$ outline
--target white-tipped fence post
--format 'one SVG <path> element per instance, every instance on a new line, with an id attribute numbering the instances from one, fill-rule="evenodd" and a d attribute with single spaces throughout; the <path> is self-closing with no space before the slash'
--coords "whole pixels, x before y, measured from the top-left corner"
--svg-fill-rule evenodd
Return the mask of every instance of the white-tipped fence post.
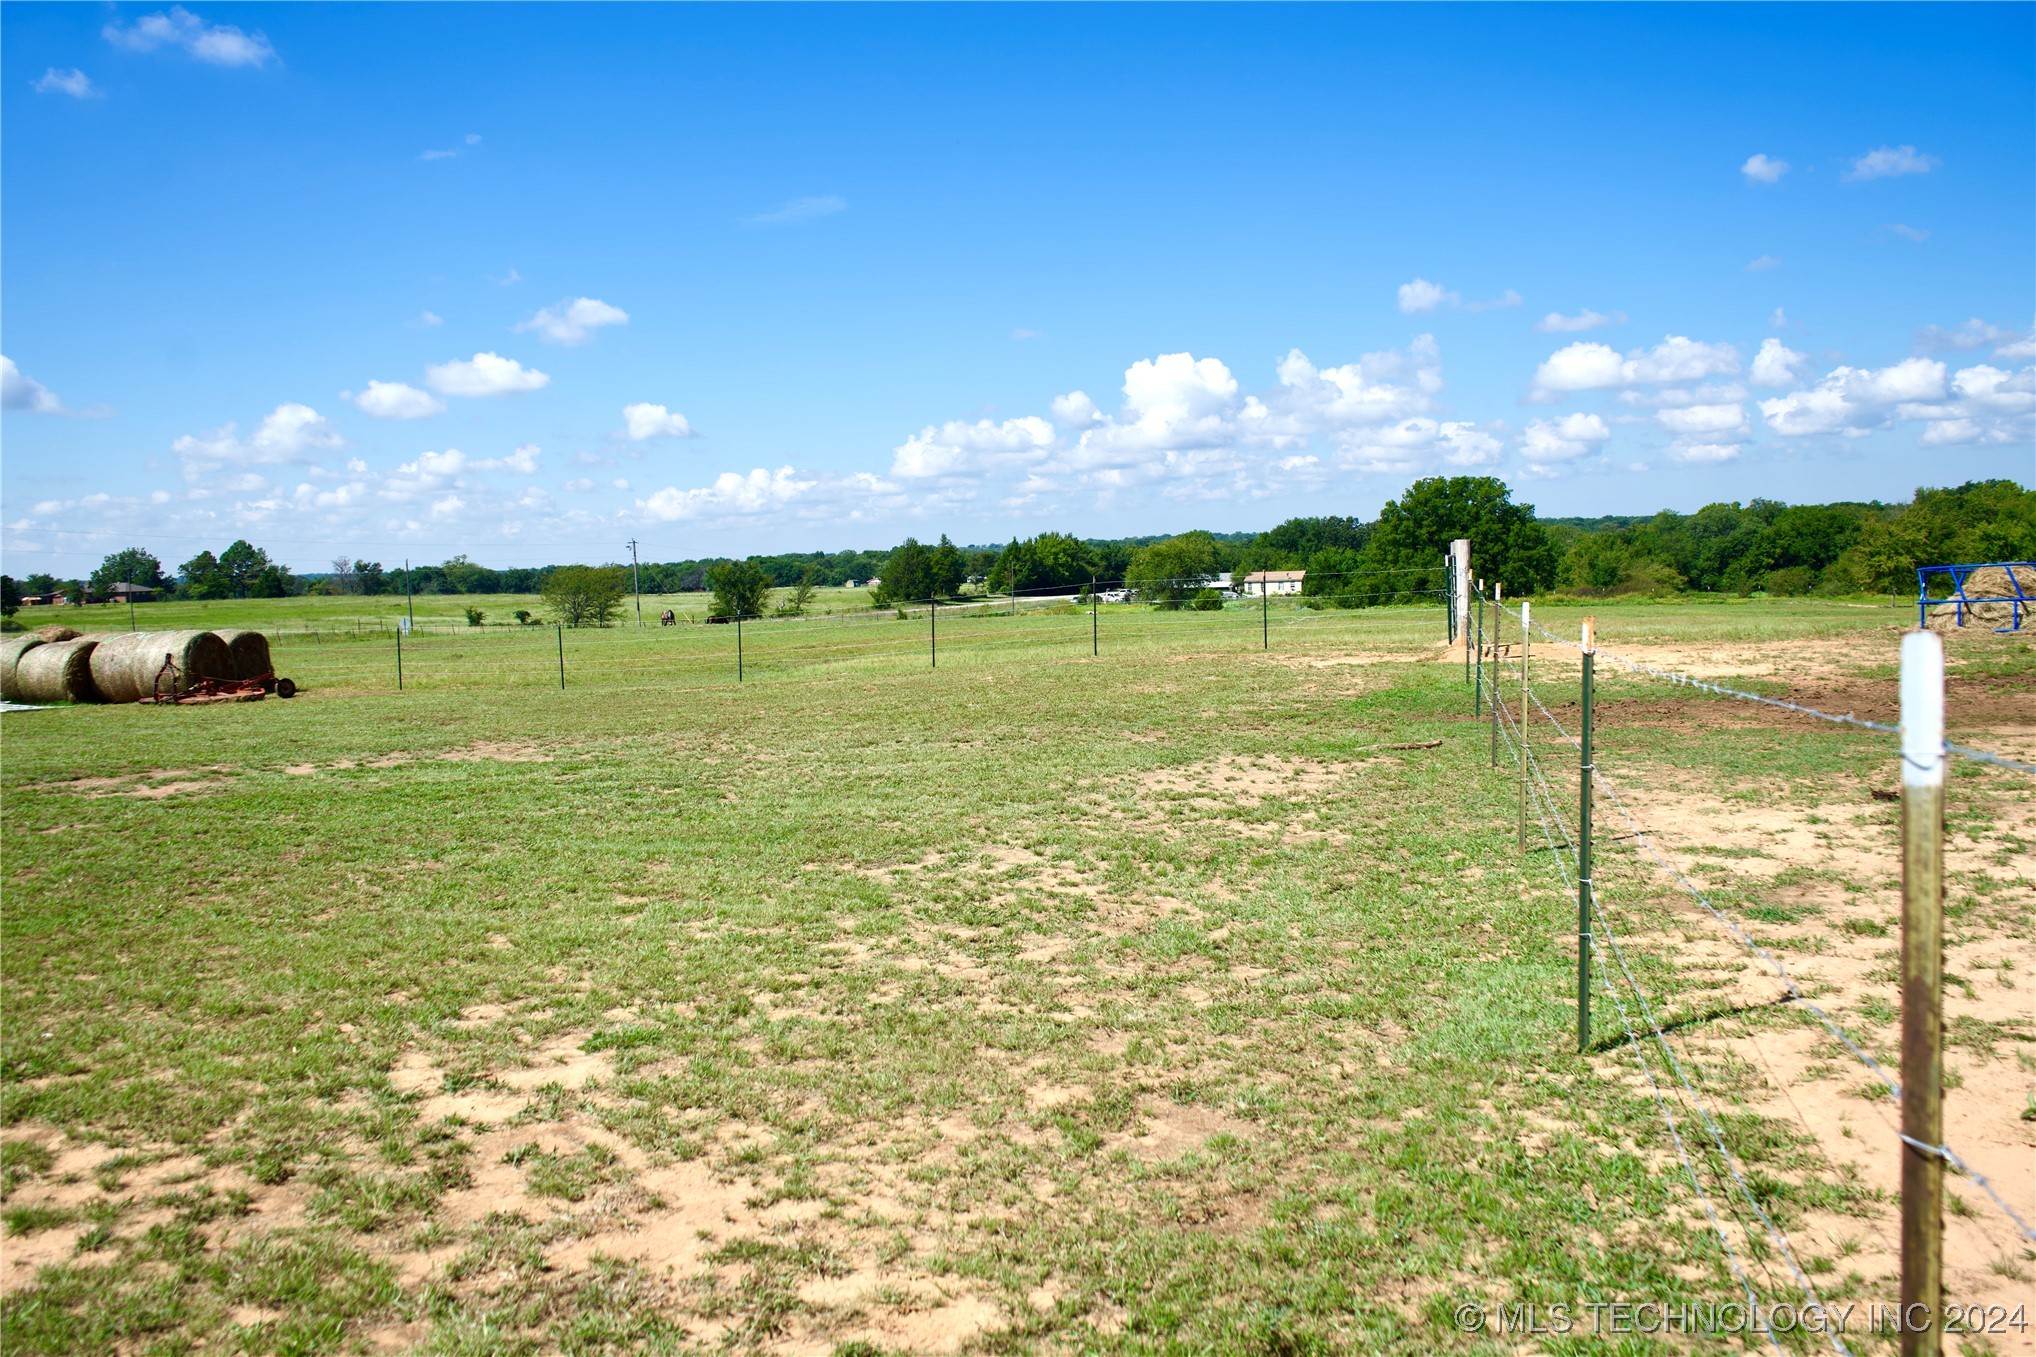
<path id="1" fill-rule="evenodd" d="M 1468 649 L 1471 575 L 1470 570 L 1470 544 L 1468 539 L 1457 539 L 1451 542 L 1452 581 L 1453 639 L 1466 647 L 1466 680 L 1470 677 Z"/>
<path id="2" fill-rule="evenodd" d="M 1942 847 L 1945 790 L 1944 659 L 1941 635 L 1917 630 L 1903 636 L 1900 674 L 1903 878 L 1901 954 L 1902 963 L 1901 1156 L 1901 1351 L 1905 1357 L 1937 1357 L 1940 1349 L 1943 1182 L 1942 1133 L 1942 954 L 1943 946 Z"/>
<path id="3" fill-rule="evenodd" d="M 1529 667 L 1531 603 L 1523 599 L 1520 605 L 1521 633 L 1521 694 L 1516 727 L 1520 747 L 1518 837 L 1519 847 L 1524 853 L 1527 846 L 1527 818 L 1529 791 L 1529 720 L 1530 690 Z"/>

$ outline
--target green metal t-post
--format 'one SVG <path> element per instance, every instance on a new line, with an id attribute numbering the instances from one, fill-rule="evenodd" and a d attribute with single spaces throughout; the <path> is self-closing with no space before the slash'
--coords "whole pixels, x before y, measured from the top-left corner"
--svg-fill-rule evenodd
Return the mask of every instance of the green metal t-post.
<path id="1" fill-rule="evenodd" d="M 563 627 L 562 623 L 557 626 L 558 646 L 559 674 L 560 686 L 562 690 L 566 687 L 565 661 L 563 647 Z"/>
<path id="2" fill-rule="evenodd" d="M 1090 590 L 1092 619 L 1092 657 L 1099 655 L 1099 632 L 1098 607 L 1095 578 L 1092 574 Z"/>
<path id="3" fill-rule="evenodd" d="M 402 631 L 400 627 L 396 632 L 396 664 L 399 692 L 403 690 L 404 684 L 402 661 Z"/>
<path id="4" fill-rule="evenodd" d="M 937 669 L 937 617 L 938 599 L 929 599 L 929 639 L 931 668 Z"/>
<path id="5" fill-rule="evenodd" d="M 1262 649 L 1269 650 L 1269 579 L 1261 579 L 1262 607 Z"/>
<path id="6" fill-rule="evenodd" d="M 1581 756 L 1578 864 L 1578 1052 L 1583 1053 L 1589 1050 L 1590 1032 L 1591 895 L 1592 891 L 1593 711 L 1594 619 L 1586 617 L 1582 624 L 1580 752 Z"/>
<path id="7" fill-rule="evenodd" d="M 735 614 L 735 622 L 738 645 L 738 682 L 743 681 L 743 662 L 742 631 L 741 627 L 742 617 L 739 607 Z"/>

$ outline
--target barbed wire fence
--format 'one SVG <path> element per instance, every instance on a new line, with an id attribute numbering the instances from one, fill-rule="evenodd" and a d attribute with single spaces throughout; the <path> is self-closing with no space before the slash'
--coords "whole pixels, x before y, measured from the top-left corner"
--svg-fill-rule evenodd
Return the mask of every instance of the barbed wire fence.
<path id="1" fill-rule="evenodd" d="M 1316 574 L 1332 586 L 1315 594 L 1280 588 L 1279 582 L 1235 581 L 1228 596 L 1196 603 L 1197 591 L 1217 592 L 1216 582 L 1202 576 L 1143 581 L 1129 591 L 1122 581 L 1092 580 L 1077 588 L 1049 586 L 992 596 L 887 600 L 881 606 L 801 616 L 755 610 L 705 618 L 726 635 L 725 644 L 709 651 L 699 625 L 598 628 L 607 639 L 595 649 L 572 644 L 577 629 L 553 623 L 470 628 L 450 618 L 430 628 L 400 626 L 329 638 L 341 641 L 370 640 L 389 646 L 387 684 L 400 692 L 445 679 L 450 666 L 462 687 L 486 687 L 489 680 L 529 683 L 541 667 L 535 659 L 473 667 L 471 657 L 535 637 L 542 642 L 544 672 L 564 688 L 568 672 L 596 683 L 647 675 L 653 669 L 682 660 L 693 678 L 710 682 L 717 676 L 739 683 L 772 671 L 923 655 L 928 668 L 939 668 L 945 646 L 960 638 L 969 657 L 1010 649 L 1037 649 L 1048 640 L 1034 632 L 1006 637 L 976 631 L 950 632 L 953 624 L 1064 615 L 1077 622 L 1067 639 L 1092 656 L 1102 655 L 1109 641 L 1138 642 L 1163 634 L 1179 637 L 1197 613 L 1211 616 L 1203 639 L 1220 639 L 1225 623 L 1261 650 L 1272 649 L 1276 601 L 1282 627 L 1339 614 L 1441 603 L 1448 589 L 1427 586 L 1439 573 L 1430 567 Z M 1369 589 L 1365 603 L 1353 602 L 1353 591 L 1335 587 L 1348 579 Z M 276 641 L 301 639 L 293 632 L 271 632 Z M 1113 592 L 1124 600 L 1103 604 Z M 758 640 L 770 648 L 759 658 Z"/>
<path id="2" fill-rule="evenodd" d="M 1590 618 L 1574 639 L 1534 621 L 1530 601 L 1508 607 L 1500 590 L 1468 576 L 1466 553 L 1453 559 L 1451 639 L 1463 647 L 1476 717 L 1489 705 L 1492 768 L 1511 762 L 1520 797 L 1520 846 L 1527 849 L 1530 817 L 1562 884 L 1578 901 L 1578 1041 L 1585 1054 L 1605 1049 L 1589 1035 L 1592 996 L 1611 998 L 1628 1051 L 1639 1069 L 1731 1274 L 1752 1305 L 1758 1255 L 1782 1261 L 1787 1277 L 1762 1281 L 1828 1310 L 1782 1227 L 1760 1200 L 1714 1106 L 1718 1101 L 1676 1046 L 1659 994 L 1651 997 L 1633 953 L 1634 939 L 1614 929 L 1613 904 L 1632 923 L 1643 903 L 1594 870 L 1591 816 L 1598 805 L 1609 809 L 1640 864 L 1666 889 L 1687 897 L 1735 945 L 1779 980 L 1789 1004 L 1808 1013 L 1836 1045 L 1874 1077 L 1889 1148 L 1902 1158 L 1901 1323 L 1906 1352 L 1913 1324 L 1929 1327 L 1932 1352 L 1946 1312 L 1942 1292 L 1942 1172 L 1946 1168 L 1972 1182 L 2027 1245 L 2036 1232 L 2000 1189 L 1945 1139 L 1942 1123 L 1942 834 L 1945 771 L 1957 760 L 2008 774 L 2036 775 L 2036 765 L 1944 738 L 1942 639 L 1915 631 L 1903 638 L 1902 725 L 1823 711 L 1630 659 L 1598 645 Z M 1902 980 L 1903 1066 L 1899 1080 L 1799 984 L 1780 959 L 1682 869 L 1642 823 L 1634 797 L 1605 768 L 1592 736 L 1594 667 L 1601 660 L 1626 675 L 1901 741 L 1904 861 Z M 1531 648 L 1536 640 L 1575 654 L 1581 679 L 1578 729 L 1567 727 L 1534 689 Z M 1569 815 L 1531 730 L 1575 760 L 1574 819 Z M 1849 1353 L 1838 1326 L 1824 1327 L 1834 1351 Z"/>

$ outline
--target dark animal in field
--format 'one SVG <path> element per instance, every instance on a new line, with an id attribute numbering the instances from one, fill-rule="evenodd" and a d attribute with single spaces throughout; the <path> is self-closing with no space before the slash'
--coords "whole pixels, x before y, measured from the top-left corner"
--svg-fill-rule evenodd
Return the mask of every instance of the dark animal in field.
<path id="1" fill-rule="evenodd" d="M 660 626 L 670 626 L 675 624 L 676 618 L 674 610 L 670 609 L 664 609 L 660 616 Z"/>

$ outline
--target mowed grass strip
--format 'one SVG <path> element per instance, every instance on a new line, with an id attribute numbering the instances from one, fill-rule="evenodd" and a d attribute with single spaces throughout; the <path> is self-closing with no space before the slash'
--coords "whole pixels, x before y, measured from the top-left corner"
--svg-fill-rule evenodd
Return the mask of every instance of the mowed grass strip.
<path id="1" fill-rule="evenodd" d="M 3 1095 L 10 1205 L 24 1211 L 4 1305 L 9 1349 L 337 1351 L 367 1344 L 467 1352 L 721 1349 L 1222 1351 L 1485 1350 L 1447 1322 L 1455 1302 L 1731 1295 L 1735 1287 L 1629 1055 L 1572 1053 L 1574 907 L 1545 858 L 1514 850 L 1512 781 L 1495 772 L 1434 610 L 1274 615 L 1274 652 L 1258 653 L 1259 616 L 1121 612 L 1096 660 L 1081 613 L 942 622 L 940 668 L 898 638 L 924 619 L 763 633 L 757 670 L 739 687 L 720 673 L 728 629 L 568 635 L 568 689 L 539 637 L 431 638 L 401 696 L 378 643 L 278 646 L 308 692 L 301 700 L 205 709 L 82 708 L 6 718 Z"/>

